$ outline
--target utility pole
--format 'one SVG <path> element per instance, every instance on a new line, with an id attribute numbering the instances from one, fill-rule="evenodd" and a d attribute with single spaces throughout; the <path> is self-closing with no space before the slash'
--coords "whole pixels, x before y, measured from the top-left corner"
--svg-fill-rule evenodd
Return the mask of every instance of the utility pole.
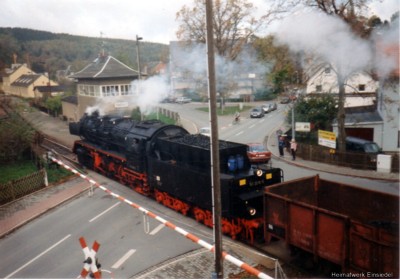
<path id="1" fill-rule="evenodd" d="M 139 96 L 140 92 L 141 74 L 140 54 L 139 41 L 142 40 L 143 40 L 143 38 L 136 35 L 136 43 L 137 49 L 136 47 L 137 52 L 137 56 L 138 70 L 138 74 L 137 91 L 137 96 Z M 143 115 L 141 111 L 139 109 L 140 115 L 140 119 L 143 120 Z"/>
<path id="2" fill-rule="evenodd" d="M 211 134 L 211 144 L 210 148 L 211 156 L 211 171 L 212 175 L 211 179 L 212 187 L 213 216 L 214 226 L 214 244 L 215 266 L 215 273 L 213 277 L 219 278 L 223 278 L 222 238 L 221 225 L 221 188 L 220 184 L 219 149 L 217 111 L 216 90 L 215 69 L 214 46 L 213 29 L 213 23 L 212 19 L 213 15 L 213 11 L 212 0 L 206 0 L 206 11 L 207 47 L 208 69 L 208 85 L 209 103 Z"/>
<path id="3" fill-rule="evenodd" d="M 139 41 L 143 40 L 143 38 L 138 36 L 139 35 L 136 35 L 136 39 L 137 53 L 138 72 L 138 87 L 139 89 L 139 85 L 141 78 L 141 71 L 140 54 Z M 138 88 L 138 92 L 139 94 L 139 90 Z"/>

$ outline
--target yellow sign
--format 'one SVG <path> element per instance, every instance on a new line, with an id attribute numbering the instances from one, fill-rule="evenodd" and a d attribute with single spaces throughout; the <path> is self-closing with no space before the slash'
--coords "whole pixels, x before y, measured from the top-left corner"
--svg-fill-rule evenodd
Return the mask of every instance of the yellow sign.
<path id="1" fill-rule="evenodd" d="M 330 131 L 318 130 L 318 141 L 319 145 L 320 145 L 336 149 L 336 134 Z"/>

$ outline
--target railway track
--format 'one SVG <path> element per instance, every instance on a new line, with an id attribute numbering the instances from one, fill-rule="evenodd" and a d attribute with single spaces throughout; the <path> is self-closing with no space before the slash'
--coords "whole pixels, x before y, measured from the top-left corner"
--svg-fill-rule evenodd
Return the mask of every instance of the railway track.
<path id="1" fill-rule="evenodd" d="M 55 156 L 66 161 L 71 164 L 76 168 L 82 171 L 82 167 L 78 162 L 76 156 L 72 151 L 71 148 L 60 143 L 56 140 L 46 135 L 41 134 L 40 147 L 44 149 L 45 150 L 52 152 Z"/>

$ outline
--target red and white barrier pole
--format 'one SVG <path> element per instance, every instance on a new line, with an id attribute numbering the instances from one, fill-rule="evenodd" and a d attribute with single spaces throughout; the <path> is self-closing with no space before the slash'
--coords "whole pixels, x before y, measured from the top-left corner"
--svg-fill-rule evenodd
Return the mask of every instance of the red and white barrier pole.
<path id="1" fill-rule="evenodd" d="M 71 171 L 75 174 L 88 181 L 92 184 L 101 189 L 110 195 L 120 200 L 141 211 L 145 214 L 155 219 L 171 229 L 175 231 L 196 243 L 212 252 L 214 251 L 214 246 L 202 240 L 196 236 L 188 232 L 181 228 L 176 226 L 172 223 L 160 217 L 144 208 L 121 196 L 111 191 L 89 177 L 77 171 L 76 169 L 72 168 L 56 158 L 50 157 L 51 160 L 57 163 L 67 169 Z M 273 279 L 273 278 L 248 264 L 232 256 L 225 252 L 223 252 L 223 258 L 227 260 L 233 264 L 241 268 L 249 273 L 254 275 L 259 278 L 268 279 Z"/>

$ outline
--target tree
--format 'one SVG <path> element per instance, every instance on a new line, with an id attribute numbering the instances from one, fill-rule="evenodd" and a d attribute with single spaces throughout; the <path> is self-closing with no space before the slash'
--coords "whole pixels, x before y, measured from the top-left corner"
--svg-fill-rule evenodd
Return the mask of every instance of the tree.
<path id="1" fill-rule="evenodd" d="M 361 37 L 368 37 L 371 31 L 366 23 L 369 20 L 364 16 L 368 8 L 368 4 L 377 0 L 352 0 L 348 1 L 334 0 L 302 0 L 303 4 L 317 9 L 325 13 L 339 18 L 343 20 L 351 28 L 354 33 Z"/>
<path id="2" fill-rule="evenodd" d="M 50 110 L 56 116 L 61 112 L 62 106 L 61 100 L 61 96 L 57 96 L 55 97 L 50 97 L 46 99 L 45 104 L 46 108 Z"/>
<path id="3" fill-rule="evenodd" d="M 216 50 L 219 55 L 227 58 L 233 60 L 238 56 L 244 46 L 261 27 L 267 24 L 274 19 L 275 11 L 271 10 L 265 15 L 259 18 L 252 16 L 255 9 L 252 3 L 245 0 L 216 0 L 214 4 L 214 15 L 213 20 L 214 38 L 214 42 Z M 177 20 L 181 22 L 177 34 L 178 39 L 189 42 L 206 43 L 205 5 L 203 0 L 194 0 L 194 7 L 183 6 L 177 13 Z"/>
<path id="4" fill-rule="evenodd" d="M 297 67 L 296 58 L 291 54 L 287 45 L 279 45 L 276 41 L 274 36 L 272 35 L 263 38 L 258 38 L 254 40 L 253 44 L 258 54 L 258 58 L 266 63 L 274 63 L 269 74 L 269 80 L 273 85 L 273 92 L 278 93 L 285 91 L 285 84 L 301 83 L 300 76 L 301 78 L 301 68 Z"/>
<path id="5" fill-rule="evenodd" d="M 23 152 L 28 148 L 33 141 L 34 134 L 35 132 L 33 128 L 19 117 L 13 114 L 10 114 L 9 118 L 0 121 L 0 162 L 2 163 L 15 161 L 22 157 Z"/>
<path id="6" fill-rule="evenodd" d="M 322 94 L 322 96 L 305 98 L 301 96 L 294 105 L 294 110 L 296 122 L 310 122 L 314 128 L 314 130 L 322 129 L 323 130 L 332 130 L 332 122 L 335 118 L 337 113 L 337 102 L 332 95 Z M 290 110 L 286 120 L 290 124 L 292 118 Z"/>

